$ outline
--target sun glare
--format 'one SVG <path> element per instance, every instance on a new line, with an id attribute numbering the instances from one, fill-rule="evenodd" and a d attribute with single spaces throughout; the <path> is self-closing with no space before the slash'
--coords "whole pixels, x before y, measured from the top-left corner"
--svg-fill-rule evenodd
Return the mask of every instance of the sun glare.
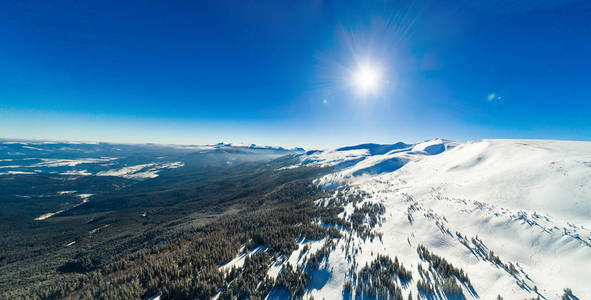
<path id="1" fill-rule="evenodd" d="M 381 79 L 381 75 L 378 69 L 372 66 L 367 65 L 363 65 L 358 68 L 354 73 L 353 81 L 356 87 L 361 93 L 365 94 L 374 92 L 378 89 L 380 80 Z"/>

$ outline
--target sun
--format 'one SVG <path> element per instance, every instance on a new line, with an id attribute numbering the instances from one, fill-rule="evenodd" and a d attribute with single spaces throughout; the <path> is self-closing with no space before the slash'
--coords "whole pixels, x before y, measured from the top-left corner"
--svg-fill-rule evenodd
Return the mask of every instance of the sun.
<path id="1" fill-rule="evenodd" d="M 381 75 L 379 69 L 373 66 L 369 65 L 362 65 L 354 72 L 353 77 L 353 82 L 358 91 L 364 94 L 372 93 L 377 91 L 381 79 Z"/>

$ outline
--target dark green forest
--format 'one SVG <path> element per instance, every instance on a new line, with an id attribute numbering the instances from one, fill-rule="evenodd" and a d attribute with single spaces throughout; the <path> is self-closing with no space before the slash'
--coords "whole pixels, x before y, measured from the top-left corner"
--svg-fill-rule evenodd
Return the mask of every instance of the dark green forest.
<path id="1" fill-rule="evenodd" d="M 58 216 L 42 221 L 19 221 L 14 217 L 2 230 L 3 250 L 0 262 L 0 295 L 2 299 L 140 299 L 160 294 L 162 299 L 204 299 L 220 292 L 223 298 L 262 298 L 275 286 L 286 289 L 294 296 L 300 295 L 307 279 L 298 274 L 291 280 L 287 271 L 276 281 L 260 277 L 269 266 L 271 257 L 287 256 L 297 248 L 296 239 L 319 239 L 340 236 L 339 230 L 320 226 L 315 221 L 321 216 L 337 220 L 338 209 L 317 207 L 312 201 L 326 196 L 326 192 L 312 184 L 312 180 L 329 170 L 316 168 L 279 169 L 294 160 L 289 156 L 268 162 L 248 162 L 230 167 L 184 168 L 153 180 L 137 183 L 116 178 L 104 185 L 105 191 L 88 203 L 70 209 Z M 77 185 L 69 188 L 97 190 L 84 181 L 92 182 L 89 177 L 74 180 L 57 176 L 29 176 L 18 180 L 32 186 L 55 188 L 56 182 L 76 181 Z M 238 255 L 242 246 L 251 249 L 261 246 L 267 249 L 265 253 L 249 258 L 244 268 L 226 273 L 219 272 L 218 267 Z M 7 227 L 20 225 L 17 230 Z M 24 235 L 31 238 L 20 239 Z"/>

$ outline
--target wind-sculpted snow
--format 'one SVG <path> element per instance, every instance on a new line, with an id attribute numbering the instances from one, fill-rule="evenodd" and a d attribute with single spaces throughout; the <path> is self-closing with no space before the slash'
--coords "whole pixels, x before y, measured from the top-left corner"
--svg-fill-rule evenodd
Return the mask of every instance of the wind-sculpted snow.
<path id="1" fill-rule="evenodd" d="M 398 177 L 412 183 L 414 190 L 427 190 L 435 187 L 448 194 L 503 206 L 513 209 L 525 209 L 543 211 L 568 219 L 588 222 L 591 218 L 591 168 L 585 163 L 591 161 L 591 142 L 532 141 L 486 140 L 481 142 L 463 144 L 450 151 L 418 161 L 409 163 L 400 173 L 385 174 L 384 179 Z"/>
<path id="2" fill-rule="evenodd" d="M 413 146 L 413 145 L 400 142 L 393 144 L 389 145 L 375 144 L 371 143 L 367 144 L 362 144 L 354 146 L 343 147 L 336 150 L 337 151 L 362 150 L 367 150 L 369 153 L 369 155 L 380 155 L 385 154 L 393 150 L 397 150 L 409 148 Z"/>
<path id="3" fill-rule="evenodd" d="M 352 298 L 371 298 L 378 293 L 385 295 L 412 295 L 430 299 L 492 299 L 500 295 L 506 299 L 542 298 L 559 299 L 569 290 L 574 296 L 567 299 L 586 299 L 591 297 L 591 219 L 591 142 L 512 140 L 487 140 L 462 144 L 437 139 L 383 153 L 370 151 L 364 145 L 306 154 L 302 159 L 301 165 L 337 166 L 333 172 L 317 180 L 318 184 L 335 189 L 333 196 L 317 201 L 319 206 L 341 207 L 340 220 L 320 220 L 324 225 L 339 228 L 343 236 L 322 263 L 322 285 L 308 288 L 306 295 L 319 299 Z M 412 279 L 406 281 L 395 277 L 385 288 L 366 274 L 379 274 L 380 265 L 375 266 L 377 258 L 398 262 L 412 274 Z"/>
<path id="4" fill-rule="evenodd" d="M 393 172 L 399 169 L 411 161 L 419 160 L 426 156 L 430 156 L 439 154 L 455 147 L 457 143 L 451 141 L 440 139 L 435 139 L 417 144 L 407 144 L 399 142 L 391 145 L 371 144 L 364 144 L 341 148 L 334 150 L 309 152 L 302 156 L 300 165 L 323 166 L 332 166 L 337 172 L 324 177 L 320 181 L 326 186 L 332 186 L 340 183 L 349 182 L 356 177 L 364 177 L 364 175 L 375 175 Z"/>

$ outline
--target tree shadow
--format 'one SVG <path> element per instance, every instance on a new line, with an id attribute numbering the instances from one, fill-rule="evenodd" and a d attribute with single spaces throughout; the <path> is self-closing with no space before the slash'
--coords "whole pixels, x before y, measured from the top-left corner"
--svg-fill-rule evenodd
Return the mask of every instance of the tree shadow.
<path id="1" fill-rule="evenodd" d="M 568 294 L 570 295 L 566 295 L 566 299 L 571 300 L 580 300 L 580 298 L 572 294 Z"/>
<path id="2" fill-rule="evenodd" d="M 332 273 L 330 272 L 326 269 L 318 269 L 320 270 L 315 270 L 310 274 L 309 278 L 309 282 L 307 288 L 308 291 L 315 289 L 319 290 L 323 288 L 326 284 L 332 277 Z"/>
<path id="3" fill-rule="evenodd" d="M 400 284 L 403 289 L 407 289 L 410 285 L 410 284 L 412 281 L 412 279 L 408 280 L 403 280 L 399 278 Z"/>
<path id="4" fill-rule="evenodd" d="M 462 286 L 464 286 L 469 293 L 470 293 L 472 297 L 476 298 L 480 298 L 479 294 L 477 292 L 472 285 L 469 285 L 463 282 L 461 282 Z"/>
<path id="5" fill-rule="evenodd" d="M 446 298 L 446 299 L 451 300 L 466 300 L 466 299 L 465 295 L 461 294 L 463 295 L 449 295 L 445 294 Z"/>
<path id="6" fill-rule="evenodd" d="M 268 295 L 266 299 L 270 300 L 274 300 L 291 299 L 291 294 L 286 290 L 282 288 L 280 288 L 274 287 Z"/>

